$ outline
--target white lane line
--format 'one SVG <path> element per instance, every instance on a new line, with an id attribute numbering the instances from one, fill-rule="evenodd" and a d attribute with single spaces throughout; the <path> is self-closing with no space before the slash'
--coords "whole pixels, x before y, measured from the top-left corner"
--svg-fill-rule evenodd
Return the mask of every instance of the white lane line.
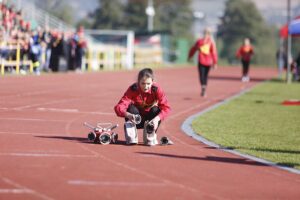
<path id="1" fill-rule="evenodd" d="M 118 161 L 104 155 L 89 148 L 88 147 L 88 146 L 77 143 L 81 148 L 91 153 L 94 157 L 102 160 L 106 162 L 110 162 L 110 163 L 123 169 L 125 169 L 149 178 L 158 180 L 168 186 L 173 186 L 181 189 L 186 190 L 193 192 L 198 192 L 198 190 L 197 189 L 193 187 L 169 180 L 165 178 L 158 176 L 157 176 L 152 173 L 145 171 L 142 169 L 137 168 L 134 166 Z M 70 127 L 73 122 L 81 118 L 79 117 L 68 123 L 65 128 L 67 135 L 71 136 L 71 134 Z M 209 194 L 212 196 L 214 195 Z"/>
<path id="2" fill-rule="evenodd" d="M 186 113 L 188 113 L 194 110 L 201 108 L 210 103 L 211 103 L 211 100 L 207 100 L 205 101 L 200 103 L 194 106 L 189 108 L 190 109 L 185 109 L 169 117 L 167 120 L 170 120 L 177 119 L 177 117 L 178 117 L 185 114 Z M 179 142 L 179 143 L 190 146 L 186 143 L 182 141 L 177 137 L 173 135 L 175 134 L 170 134 L 170 136 Z M 167 132 L 166 128 L 163 126 L 162 127 L 162 131 L 163 129 L 166 133 Z"/>
<path id="3" fill-rule="evenodd" d="M 72 102 L 70 101 L 80 100 L 80 98 L 74 98 L 72 99 L 64 99 L 53 101 L 49 101 L 47 102 L 34 104 L 22 106 L 13 108 L 15 110 L 21 110 L 25 109 L 39 106 L 43 105 L 47 105 L 59 103 Z"/>
<path id="4" fill-rule="evenodd" d="M 203 197 L 203 198 L 208 196 L 208 197 L 216 199 L 220 199 L 220 198 L 210 193 L 204 193 L 203 195 L 201 191 L 199 194 L 199 190 L 196 187 L 184 184 L 179 183 L 157 175 L 155 175 L 155 173 L 148 172 L 143 169 L 137 168 L 133 165 L 128 164 L 114 159 L 109 156 L 105 156 L 103 153 L 95 151 L 89 148 L 89 145 L 84 145 L 81 143 L 75 143 L 78 145 L 83 149 L 91 153 L 91 154 L 96 157 L 93 159 L 100 159 L 104 161 L 110 162 L 112 164 L 121 168 L 121 169 L 125 169 L 141 175 L 149 178 L 157 180 L 167 185 L 168 186 L 172 186 L 185 191 L 189 191 L 194 193 L 198 193 L 199 198 Z M 77 120 L 81 119 L 84 116 L 80 116 L 75 118 L 71 121 L 66 124 L 65 128 L 65 131 L 67 135 L 72 136 L 70 129 L 71 125 Z"/>
<path id="5" fill-rule="evenodd" d="M 94 154 L 95 156 L 96 157 L 120 167 L 120 168 L 125 169 L 126 169 L 133 172 L 147 177 L 150 178 L 158 180 L 165 184 L 167 186 L 173 186 L 181 189 L 190 191 L 191 192 L 197 192 L 199 191 L 195 188 L 191 186 L 172 181 L 160 176 L 156 176 L 155 174 L 151 173 L 127 164 L 113 159 L 97 152 L 88 148 L 88 147 L 78 143 L 82 148 Z M 215 197 L 214 195 L 210 194 L 208 196 Z"/>
<path id="6" fill-rule="evenodd" d="M 41 103 L 39 103 L 28 105 L 21 106 L 13 108 L 13 110 L 15 110 L 19 111 L 25 109 L 41 106 L 54 104 L 61 103 L 71 102 L 74 101 L 83 100 L 88 97 L 76 97 L 78 98 L 63 99 L 52 101 L 45 102 Z M 103 93 L 100 95 L 95 95 L 89 96 L 93 98 L 96 97 L 104 97 L 108 95 L 109 94 L 110 94 L 108 91 L 107 93 Z"/>
<path id="7" fill-rule="evenodd" d="M 200 108 L 210 103 L 211 101 L 212 100 L 207 100 L 203 102 L 189 108 L 190 109 L 185 109 L 181 111 L 176 113 L 176 114 L 171 115 L 168 119 L 172 119 L 177 118 L 177 117 L 182 115 L 186 113 L 188 113 L 198 108 Z"/>
<path id="8" fill-rule="evenodd" d="M 29 135 L 38 136 L 42 136 L 57 137 L 65 137 L 65 135 L 56 135 L 48 133 L 49 134 L 45 133 L 38 133 L 28 132 L 30 133 L 22 132 L 14 132 L 6 131 L 8 132 L 4 131 L 0 131 L 0 134 L 4 134 L 15 135 Z"/>
<path id="9" fill-rule="evenodd" d="M 84 111 L 80 111 L 77 109 L 68 109 L 52 108 L 45 108 L 41 107 L 36 109 L 39 111 L 44 111 L 57 112 L 72 113 L 87 114 L 105 115 L 115 115 L 115 113 L 109 112 L 94 112 Z"/>
<path id="10" fill-rule="evenodd" d="M 17 190 L 24 191 L 22 192 L 26 191 L 26 193 L 29 193 L 40 198 L 40 199 L 47 200 L 53 200 L 53 199 L 43 194 L 28 188 L 26 188 L 26 187 L 19 184 L 15 182 L 10 179 L 3 177 L 1 177 L 2 181 L 17 188 Z"/>
<path id="11" fill-rule="evenodd" d="M 73 185 L 80 185 L 97 186 L 115 186 L 132 187 L 142 187 L 146 186 L 153 187 L 158 187 L 167 186 L 167 184 L 165 183 L 144 182 L 136 182 L 112 181 L 98 181 L 80 180 L 70 180 L 69 179 L 68 184 Z"/>
<path id="12" fill-rule="evenodd" d="M 4 99 L 5 98 L 15 98 L 20 97 L 31 96 L 36 95 L 49 94 L 49 93 L 61 91 L 65 90 L 67 89 L 56 89 L 58 88 L 49 90 L 36 91 L 24 93 L 21 93 L 4 96 L 2 96 L 0 101 Z"/>
<path id="13" fill-rule="evenodd" d="M 38 111 L 48 111 L 63 112 L 77 113 L 80 111 L 77 109 L 66 109 L 52 108 L 37 108 Z"/>
<path id="14" fill-rule="evenodd" d="M 194 110 L 200 109 L 204 107 L 208 104 L 212 102 L 213 101 L 208 99 L 204 101 L 189 108 L 190 109 L 185 109 L 169 117 L 167 120 L 172 120 L 176 119 L 182 115 L 189 113 Z M 175 134 L 168 134 L 169 136 L 178 142 L 184 145 L 189 146 L 193 148 L 198 149 L 198 147 L 195 147 L 190 145 L 174 135 Z M 162 125 L 161 129 L 167 133 L 168 133 L 165 126 Z M 217 97 L 220 98 L 224 95 L 221 95 Z"/>
<path id="15" fill-rule="evenodd" d="M 49 122 L 68 122 L 67 120 L 63 120 L 49 119 L 32 118 L 31 118 L 0 118 L 0 120 L 10 120 L 15 121 L 13 120 L 20 121 L 34 121 Z"/>
<path id="16" fill-rule="evenodd" d="M 4 189 L 0 188 L 0 194 L 19 194 L 30 193 L 34 193 L 30 190 L 26 189 Z"/>
<path id="17" fill-rule="evenodd" d="M 76 155 L 68 154 L 57 154 L 41 153 L 0 153 L 0 156 L 8 156 L 25 157 L 59 157 L 76 158 L 91 158 L 96 157 L 93 155 L 78 155 L 74 154 Z"/>

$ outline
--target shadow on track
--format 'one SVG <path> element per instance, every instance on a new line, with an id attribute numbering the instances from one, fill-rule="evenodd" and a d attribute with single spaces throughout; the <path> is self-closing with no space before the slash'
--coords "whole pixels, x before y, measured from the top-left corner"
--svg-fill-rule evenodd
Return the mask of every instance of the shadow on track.
<path id="1" fill-rule="evenodd" d="M 189 159 L 203 161 L 221 162 L 225 163 L 240 164 L 246 165 L 261 166 L 267 166 L 267 165 L 253 161 L 247 159 L 241 158 L 233 158 L 225 157 L 207 156 L 203 157 L 189 156 L 180 155 L 168 154 L 157 153 L 147 152 L 135 152 L 139 154 L 140 154 L 156 156 L 161 157 L 165 157 L 179 159 Z"/>
<path id="2" fill-rule="evenodd" d="M 66 136 L 33 136 L 35 137 L 47 139 L 58 139 L 62 140 L 75 141 L 83 143 L 90 143 L 87 138 L 80 137 Z"/>
<path id="3" fill-rule="evenodd" d="M 47 139 L 56 139 L 61 140 L 74 141 L 82 143 L 91 144 L 95 144 L 99 145 L 99 143 L 95 143 L 88 140 L 87 138 L 83 137 L 66 136 L 33 136 L 35 137 Z M 126 143 L 127 142 L 123 141 L 118 140 L 117 142 L 112 145 L 126 145 Z"/>

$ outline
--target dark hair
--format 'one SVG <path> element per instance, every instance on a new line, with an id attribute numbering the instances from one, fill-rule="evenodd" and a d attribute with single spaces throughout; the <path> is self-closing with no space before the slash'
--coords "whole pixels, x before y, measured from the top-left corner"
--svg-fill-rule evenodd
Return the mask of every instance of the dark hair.
<path id="1" fill-rule="evenodd" d="M 140 70 L 138 74 L 138 82 L 143 78 L 145 77 L 150 78 L 153 80 L 154 80 L 154 77 L 152 69 L 148 68 L 143 68 L 145 69 Z"/>

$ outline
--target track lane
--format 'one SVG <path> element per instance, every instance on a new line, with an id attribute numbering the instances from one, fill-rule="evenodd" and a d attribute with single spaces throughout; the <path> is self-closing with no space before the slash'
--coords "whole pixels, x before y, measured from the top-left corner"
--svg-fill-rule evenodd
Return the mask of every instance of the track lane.
<path id="1" fill-rule="evenodd" d="M 9 82 L 6 89 L 0 92 L 5 101 L 0 101 L 0 111 L 0 141 L 1 147 L 0 162 L 6 164 L 0 165 L 1 177 L 5 177 L 50 198 L 57 199 L 115 199 L 243 199 L 270 199 L 279 198 L 297 199 L 300 194 L 298 188 L 299 176 L 292 174 L 223 152 L 208 147 L 188 137 L 181 132 L 180 126 L 187 117 L 204 109 L 260 82 L 276 74 L 275 70 L 269 69 L 253 69 L 252 73 L 254 80 L 248 84 L 241 83 L 239 79 L 240 68 L 221 68 L 216 71 L 212 71 L 208 91 L 208 98 L 200 98 L 199 86 L 196 68 L 172 68 L 156 70 L 156 78 L 166 91 L 167 95 L 172 107 L 172 114 L 161 126 L 159 134 L 170 136 L 176 145 L 165 147 L 157 147 L 113 145 L 102 146 L 87 143 L 85 138 L 88 131 L 82 124 L 86 121 L 91 123 L 112 121 L 121 124 L 123 120 L 107 113 L 113 113 L 113 107 L 131 82 L 135 80 L 136 72 L 111 72 L 84 74 L 67 74 L 49 75 L 37 77 L 16 77 L 0 79 L 0 83 L 4 84 Z M 9 199 L 19 199 L 21 194 L 9 194 Z M 117 130 L 123 141 L 122 125 Z M 12 98 L 15 92 L 23 92 L 18 96 Z M 15 110 L 16 106 L 23 109 Z"/>

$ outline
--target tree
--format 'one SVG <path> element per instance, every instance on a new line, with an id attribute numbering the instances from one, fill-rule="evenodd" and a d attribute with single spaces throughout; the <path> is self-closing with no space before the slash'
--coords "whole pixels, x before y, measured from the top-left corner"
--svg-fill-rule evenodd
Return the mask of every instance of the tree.
<path id="1" fill-rule="evenodd" d="M 161 1 L 155 0 L 153 1 L 155 10 L 154 23 L 154 30 L 160 30 L 169 31 L 173 36 L 177 37 L 185 37 L 190 35 L 190 29 L 193 22 L 192 13 L 190 6 L 191 0 L 167 0 Z M 128 0 L 125 10 L 124 25 L 127 28 L 135 30 L 143 31 L 147 31 L 147 16 L 145 12 L 148 2 L 147 0 Z"/>
<path id="2" fill-rule="evenodd" d="M 53 10 L 55 11 L 50 11 L 50 13 L 57 17 L 61 20 L 65 22 L 65 23 L 70 25 L 74 25 L 73 11 L 67 4 L 63 4 L 62 6 L 57 9 Z"/>
<path id="3" fill-rule="evenodd" d="M 226 58 L 231 62 L 235 59 L 235 53 L 237 49 L 242 43 L 244 38 L 249 37 L 253 44 L 255 48 L 255 52 L 254 63 L 267 64 L 271 64 L 269 57 L 275 58 L 274 57 L 276 49 L 276 43 L 270 27 L 267 26 L 264 20 L 255 5 L 252 1 L 240 0 L 228 0 L 226 3 L 226 7 L 222 21 L 218 31 L 218 35 L 222 40 L 223 44 L 223 48 L 221 51 L 221 57 Z"/>
<path id="4" fill-rule="evenodd" d="M 120 0 L 108 0 L 102 1 L 104 0 L 99 0 L 99 3 L 100 7 L 96 9 L 92 16 L 94 20 L 92 24 L 92 28 L 97 29 L 121 29 L 123 28 L 122 24 L 123 15 L 123 11 L 124 7 Z"/>
<path id="5" fill-rule="evenodd" d="M 191 35 L 191 28 L 193 21 L 193 16 L 192 11 L 190 7 L 191 0 L 166 0 L 164 1 L 155 1 L 155 3 L 157 3 L 156 7 L 157 13 L 155 17 L 155 29 L 162 30 L 168 30 L 171 34 L 177 38 L 180 37 L 190 37 Z"/>
<path id="6" fill-rule="evenodd" d="M 48 12 L 54 16 L 58 18 L 66 23 L 70 25 L 74 25 L 74 19 L 73 12 L 74 14 L 72 7 L 69 6 L 67 1 L 65 0 L 46 0 L 42 1 L 36 1 L 37 6 Z"/>
<path id="7" fill-rule="evenodd" d="M 147 16 L 145 12 L 146 8 L 148 4 L 148 0 L 99 0 L 99 7 L 92 14 L 93 21 L 92 28 L 113 29 L 128 29 L 136 31 L 147 31 Z M 156 31 L 159 30 L 169 31 L 173 36 L 178 36 L 185 37 L 190 35 L 190 29 L 193 22 L 192 12 L 190 6 L 191 0 L 167 0 L 161 1 L 157 0 L 153 0 L 154 5 L 156 13 L 154 17 L 154 28 Z"/>
<path id="8" fill-rule="evenodd" d="M 127 28 L 125 29 L 129 29 L 137 31 L 146 31 L 147 29 L 147 16 L 145 12 L 145 11 L 147 4 L 147 0 L 128 0 L 128 1 L 125 7 L 124 12 L 123 26 Z"/>

